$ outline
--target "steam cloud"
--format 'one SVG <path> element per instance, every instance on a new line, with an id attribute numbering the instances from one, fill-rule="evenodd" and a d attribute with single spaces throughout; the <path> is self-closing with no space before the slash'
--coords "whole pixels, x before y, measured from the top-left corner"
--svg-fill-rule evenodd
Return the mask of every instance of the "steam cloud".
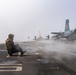
<path id="1" fill-rule="evenodd" d="M 48 59 L 52 57 L 53 57 L 62 62 L 67 64 L 67 65 L 71 64 L 72 67 L 76 68 L 75 63 L 76 65 L 76 49 L 75 51 L 76 47 L 76 42 L 66 41 L 58 41 L 48 40 L 50 41 L 47 40 L 45 41 L 35 41 L 23 43 L 20 43 L 20 44 L 24 51 L 25 50 L 26 50 L 28 54 L 33 55 L 37 54 L 38 56 L 38 54 L 42 57 Z"/>

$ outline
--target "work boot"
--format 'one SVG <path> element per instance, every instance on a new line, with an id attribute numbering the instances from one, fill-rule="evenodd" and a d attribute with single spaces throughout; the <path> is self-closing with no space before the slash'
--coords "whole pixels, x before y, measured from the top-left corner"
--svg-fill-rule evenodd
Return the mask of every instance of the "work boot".
<path id="1" fill-rule="evenodd" d="M 7 57 L 10 57 L 10 55 L 7 55 Z"/>
<path id="2" fill-rule="evenodd" d="M 21 54 L 22 55 L 27 51 L 22 51 Z"/>

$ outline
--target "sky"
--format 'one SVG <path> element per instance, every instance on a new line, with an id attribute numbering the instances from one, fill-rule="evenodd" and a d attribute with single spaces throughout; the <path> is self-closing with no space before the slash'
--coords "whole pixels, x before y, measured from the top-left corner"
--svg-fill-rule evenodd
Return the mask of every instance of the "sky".
<path id="1" fill-rule="evenodd" d="M 51 33 L 52 32 L 64 31 L 65 25 L 65 20 L 68 19 L 69 19 L 70 23 L 69 22 L 70 26 L 70 29 L 75 29 L 76 27 L 76 0 L 0 0 L 0 43 L 4 43 L 7 38 L 8 34 L 13 33 L 15 37 L 14 36 L 14 41 L 18 42 L 19 41 L 26 41 L 30 39 L 31 39 L 35 38 L 32 36 L 37 36 L 37 37 L 39 36 L 39 32 L 40 32 L 42 37 L 44 38 L 48 35 L 52 36 Z M 29 39 L 27 38 L 30 37 Z"/>

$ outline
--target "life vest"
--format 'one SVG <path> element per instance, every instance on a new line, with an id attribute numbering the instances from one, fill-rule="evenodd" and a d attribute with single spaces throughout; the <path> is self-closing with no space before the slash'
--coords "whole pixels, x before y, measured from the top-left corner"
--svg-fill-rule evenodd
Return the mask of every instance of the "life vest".
<path id="1" fill-rule="evenodd" d="M 12 49 L 14 47 L 14 43 L 11 39 L 7 39 L 5 43 L 7 49 Z"/>

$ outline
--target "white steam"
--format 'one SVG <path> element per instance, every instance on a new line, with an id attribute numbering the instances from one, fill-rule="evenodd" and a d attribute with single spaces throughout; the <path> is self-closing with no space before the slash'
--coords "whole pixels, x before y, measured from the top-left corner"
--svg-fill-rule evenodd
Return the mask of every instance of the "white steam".
<path id="1" fill-rule="evenodd" d="M 33 41 L 24 43 L 20 43 L 20 44 L 24 51 L 25 50 L 26 50 L 26 54 L 33 55 L 38 55 L 42 57 L 47 59 L 47 60 L 53 57 L 65 64 L 69 66 L 70 64 L 70 68 L 71 66 L 74 70 L 76 68 L 75 64 L 76 66 L 76 42 L 66 41 L 58 41 L 48 40 L 50 41 L 46 40 L 44 41 Z"/>
<path id="2" fill-rule="evenodd" d="M 75 55 L 76 51 L 75 48 L 76 50 L 76 43 L 74 42 L 64 41 L 66 42 L 62 41 L 58 41 L 48 40 L 50 41 L 47 40 L 45 41 L 35 41 L 23 43 L 20 43 L 20 44 L 23 49 L 23 50 L 27 50 L 28 53 L 28 51 L 33 54 L 36 52 L 42 53 L 42 51 L 44 55 L 49 54 L 50 55 L 52 53 L 57 53 L 54 55 L 59 54 L 62 56 L 64 56 L 67 55 L 65 56 L 70 55 Z M 62 53 L 63 55 L 61 55 Z M 64 54 L 65 54 L 66 55 L 64 55 Z"/>

